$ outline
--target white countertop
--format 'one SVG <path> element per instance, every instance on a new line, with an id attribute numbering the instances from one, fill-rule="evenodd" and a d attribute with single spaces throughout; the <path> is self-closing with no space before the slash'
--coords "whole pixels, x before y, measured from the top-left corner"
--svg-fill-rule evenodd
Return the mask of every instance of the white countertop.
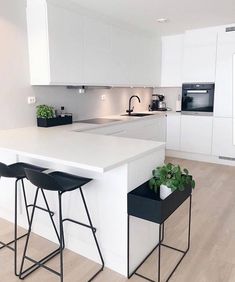
<path id="1" fill-rule="evenodd" d="M 71 131 L 83 132 L 86 131 L 93 129 L 105 127 L 115 125 L 126 123 L 135 123 L 141 120 L 151 119 L 164 116 L 169 112 L 154 111 L 148 112 L 150 111 L 142 111 L 137 113 L 143 113 L 152 114 L 147 116 L 142 117 L 138 117 L 124 116 L 125 113 L 118 115 L 112 115 L 99 117 L 97 118 L 114 119 L 118 121 L 116 121 L 102 124 L 82 123 L 84 122 L 75 121 L 72 125 L 61 126 L 60 130 Z M 50 130 L 55 130 L 56 132 L 58 127 L 51 127 Z M 85 119 L 88 120 L 89 118 Z"/>
<path id="2" fill-rule="evenodd" d="M 21 155 L 62 164 L 96 172 L 102 173 L 120 165 L 127 163 L 133 160 L 164 147 L 165 143 L 158 142 L 102 135 L 95 135 L 83 132 L 76 132 L 73 130 L 81 130 L 81 131 L 99 126 L 107 126 L 107 124 L 103 125 L 95 125 L 80 123 L 76 123 L 71 125 L 48 128 L 43 128 L 33 127 L 17 129 L 5 130 L 0 131 L 0 149 L 6 150 Z M 136 121 L 152 117 L 148 116 L 143 118 L 135 118 L 123 117 L 121 122 L 128 121 Z M 104 118 L 117 118 L 117 116 L 110 116 Z M 118 124 L 116 122 L 111 124 Z"/>

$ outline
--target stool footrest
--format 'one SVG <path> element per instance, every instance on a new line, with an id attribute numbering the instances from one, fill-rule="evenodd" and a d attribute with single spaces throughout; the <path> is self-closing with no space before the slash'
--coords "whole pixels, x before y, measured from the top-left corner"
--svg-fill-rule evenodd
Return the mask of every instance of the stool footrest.
<path id="1" fill-rule="evenodd" d="M 45 262 L 46 263 L 52 259 L 60 253 L 60 248 L 59 248 L 52 252 L 48 255 L 41 259 L 42 260 L 37 261 L 27 256 L 25 256 L 25 260 L 26 259 L 34 263 L 35 264 L 31 266 L 22 272 L 21 273 L 19 278 L 23 280 L 24 279 L 28 276 L 33 272 L 39 268 L 41 267 L 59 276 L 60 276 L 60 273 L 46 266 L 45 267 Z"/>
<path id="2" fill-rule="evenodd" d="M 49 211 L 45 208 L 43 208 L 39 206 L 35 206 L 35 208 L 36 208 L 43 211 L 51 214 L 52 217 L 53 215 L 54 217 L 55 213 L 51 211 Z M 33 208 L 33 204 L 29 205 L 27 205 L 27 208 L 31 207 L 32 208 Z"/>
<path id="3" fill-rule="evenodd" d="M 91 229 L 95 232 L 98 230 L 94 227 L 92 228 L 91 226 L 78 221 L 73 220 L 73 219 L 66 218 L 62 220 L 64 221 L 62 222 L 64 222 L 68 221 L 73 223 L 76 224 L 80 225 L 87 228 Z"/>
<path id="4" fill-rule="evenodd" d="M 4 243 L 0 241 L 0 245 L 2 245 L 0 248 L 0 250 L 6 247 L 7 248 L 13 251 L 16 250 L 14 248 L 9 245 L 13 244 L 15 241 L 15 240 L 13 240 L 7 243 Z M 27 236 L 27 233 L 17 238 L 16 241 L 20 240 L 21 239 Z"/>

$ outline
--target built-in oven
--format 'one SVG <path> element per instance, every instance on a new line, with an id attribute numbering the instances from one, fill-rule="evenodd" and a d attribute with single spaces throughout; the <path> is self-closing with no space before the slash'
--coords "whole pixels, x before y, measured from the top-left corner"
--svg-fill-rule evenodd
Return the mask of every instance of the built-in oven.
<path id="1" fill-rule="evenodd" d="M 213 115 L 214 103 L 214 96 L 215 84 L 213 83 L 196 83 L 194 84 L 184 83 L 182 87 L 182 113 L 185 114 L 196 114 Z"/>

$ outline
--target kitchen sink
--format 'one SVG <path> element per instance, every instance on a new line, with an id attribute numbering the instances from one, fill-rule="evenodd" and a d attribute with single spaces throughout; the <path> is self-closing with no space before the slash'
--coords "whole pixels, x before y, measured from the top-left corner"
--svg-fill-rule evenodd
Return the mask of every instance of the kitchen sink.
<path id="1" fill-rule="evenodd" d="M 132 113 L 131 115 L 127 114 L 123 114 L 122 116 L 137 117 L 142 117 L 152 115 L 154 114 L 148 113 Z"/>

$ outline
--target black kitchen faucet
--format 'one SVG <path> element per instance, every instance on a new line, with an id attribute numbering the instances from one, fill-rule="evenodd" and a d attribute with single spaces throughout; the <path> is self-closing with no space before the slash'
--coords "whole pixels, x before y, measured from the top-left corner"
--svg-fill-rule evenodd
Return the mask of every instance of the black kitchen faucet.
<path id="1" fill-rule="evenodd" d="M 140 96 L 134 95 L 130 97 L 129 102 L 129 109 L 125 111 L 129 114 L 130 116 L 134 109 L 134 105 L 131 109 L 131 102 L 133 98 L 137 98 L 140 104 L 141 102 L 141 101 L 139 97 Z"/>

